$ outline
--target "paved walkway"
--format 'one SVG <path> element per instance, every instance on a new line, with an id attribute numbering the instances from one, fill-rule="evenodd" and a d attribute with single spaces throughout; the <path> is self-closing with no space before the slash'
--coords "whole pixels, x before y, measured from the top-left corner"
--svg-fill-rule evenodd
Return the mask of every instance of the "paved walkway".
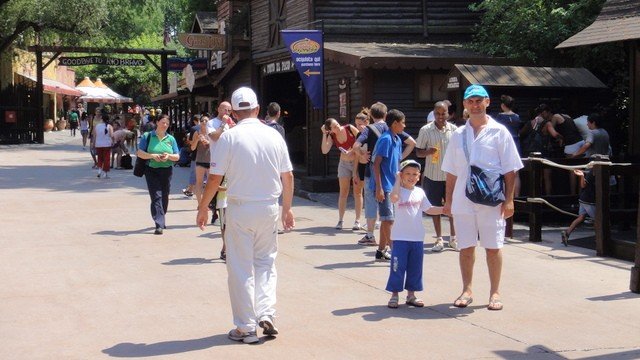
<path id="1" fill-rule="evenodd" d="M 334 230 L 337 209 L 301 198 L 295 198 L 296 230 L 281 236 L 278 263 L 278 325 L 282 336 L 253 346 L 231 342 L 225 335 L 232 327 L 225 266 L 218 258 L 221 241 L 217 227 L 202 232 L 194 226 L 195 202 L 179 194 L 189 169 L 176 168 L 166 234 L 154 237 L 145 182 L 126 171 L 113 171 L 111 179 L 96 179 L 88 152 L 66 132 L 46 134 L 47 145 L 0 146 L 0 313 L 0 359 L 83 359 L 122 358 L 213 359 L 258 358 L 287 359 L 443 359 L 529 358 L 534 359 L 640 359 L 640 296 L 628 292 L 631 263 L 595 256 L 592 250 L 558 245 L 557 231 L 547 229 L 543 243 L 526 242 L 526 228 L 517 230 L 518 237 L 506 245 L 502 290 L 505 307 L 500 313 L 485 310 L 489 289 L 484 255 L 478 251 L 474 303 L 467 309 L 452 308 L 451 303 L 461 290 L 456 252 L 451 251 L 435 254 L 425 250 L 425 308 L 387 309 L 388 294 L 384 289 L 388 272 L 387 264 L 373 262 L 373 248 L 355 245 L 361 234 Z M 348 224 L 354 217 L 350 210 L 345 220 Z M 424 221 L 432 233 L 430 219 Z"/>

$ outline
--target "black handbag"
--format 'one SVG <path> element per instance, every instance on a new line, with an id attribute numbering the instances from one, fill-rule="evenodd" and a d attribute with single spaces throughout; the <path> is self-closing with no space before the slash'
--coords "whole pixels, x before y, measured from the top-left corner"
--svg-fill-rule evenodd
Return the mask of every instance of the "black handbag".
<path id="1" fill-rule="evenodd" d="M 469 164 L 469 174 L 466 185 L 465 192 L 466 197 L 474 203 L 489 206 L 497 206 L 505 201 L 504 190 L 504 176 L 496 171 L 484 170 L 474 165 L 470 165 L 470 159 L 467 144 L 467 124 L 463 132 L 463 146 L 466 158 Z"/>
<path id="2" fill-rule="evenodd" d="M 144 176 L 148 160 L 141 159 L 138 155 L 136 158 L 135 164 L 133 168 L 133 172 L 134 176 L 139 177 L 140 177 Z M 142 150 L 147 152 L 149 139 L 149 134 L 148 132 L 143 135 L 145 137 L 146 141 L 146 148 Z"/>

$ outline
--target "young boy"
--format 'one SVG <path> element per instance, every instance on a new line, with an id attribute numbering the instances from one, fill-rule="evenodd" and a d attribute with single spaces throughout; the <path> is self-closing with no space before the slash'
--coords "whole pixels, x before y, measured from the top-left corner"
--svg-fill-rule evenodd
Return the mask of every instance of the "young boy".
<path id="1" fill-rule="evenodd" d="M 585 221 L 586 216 L 588 216 L 592 219 L 594 219 L 596 210 L 595 201 L 595 177 L 591 170 L 580 171 L 582 170 L 573 170 L 574 174 L 579 177 L 581 190 L 579 197 L 579 215 L 570 225 L 567 229 L 562 231 L 561 234 L 562 243 L 564 246 L 568 246 L 569 237 L 572 231 L 580 224 Z"/>
<path id="2" fill-rule="evenodd" d="M 393 239 L 393 247 L 391 256 L 390 273 L 386 288 L 386 290 L 392 292 L 392 296 L 388 303 L 389 308 L 398 308 L 399 293 L 405 288 L 408 292 L 405 304 L 423 308 L 424 302 L 415 296 L 415 291 L 423 291 L 422 275 L 423 271 L 423 251 L 425 232 L 422 220 L 422 211 L 430 215 L 441 215 L 443 208 L 432 206 L 422 188 L 414 186 L 420 179 L 421 164 L 414 160 L 405 160 L 400 165 L 400 172 L 397 177 L 390 197 L 395 206 L 395 223 L 391 230 L 391 239 Z"/>
<path id="3" fill-rule="evenodd" d="M 405 115 L 399 110 L 393 109 L 388 111 L 385 120 L 388 130 L 380 136 L 375 145 L 372 155 L 372 163 L 371 167 L 372 175 L 369 179 L 368 187 L 375 195 L 377 201 L 381 223 L 380 230 L 380 240 L 378 249 L 375 256 L 376 261 L 388 261 L 391 257 L 386 248 L 391 246 L 391 228 L 394 221 L 393 206 L 389 197 L 391 191 L 398 171 L 398 164 L 401 158 L 402 150 L 402 143 L 398 135 L 405 129 Z"/>

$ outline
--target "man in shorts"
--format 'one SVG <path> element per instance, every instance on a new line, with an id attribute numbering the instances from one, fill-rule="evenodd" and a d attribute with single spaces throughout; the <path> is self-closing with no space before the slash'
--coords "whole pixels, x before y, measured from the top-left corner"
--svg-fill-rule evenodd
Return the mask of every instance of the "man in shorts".
<path id="1" fill-rule="evenodd" d="M 471 288 L 475 258 L 475 247 L 479 244 L 485 248 L 491 286 L 488 306 L 488 310 L 501 310 L 503 306 L 499 290 L 502 265 L 502 249 L 504 241 L 505 220 L 514 214 L 514 189 L 516 172 L 523 166 L 513 139 L 507 128 L 487 115 L 486 111 L 490 103 L 488 92 L 481 85 L 471 85 L 465 90 L 463 104 L 470 116 L 467 125 L 458 128 L 452 136 L 441 169 L 446 172 L 446 199 L 443 212 L 449 215 L 453 214 L 458 237 L 459 259 L 463 285 L 462 292 L 453 305 L 460 308 L 467 307 L 473 301 Z M 474 203 L 466 196 L 465 192 L 471 164 L 483 170 L 499 172 L 504 178 L 504 201 L 500 205 L 490 206 Z M 464 141 L 468 149 L 469 161 L 465 153 Z"/>

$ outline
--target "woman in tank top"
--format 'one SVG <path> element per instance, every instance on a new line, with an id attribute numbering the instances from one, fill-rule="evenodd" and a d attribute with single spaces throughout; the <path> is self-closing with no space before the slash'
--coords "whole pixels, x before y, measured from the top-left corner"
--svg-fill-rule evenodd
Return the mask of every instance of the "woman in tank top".
<path id="1" fill-rule="evenodd" d="M 98 170 L 97 177 L 99 178 L 103 177 L 108 179 L 108 173 L 110 169 L 110 161 L 111 147 L 113 143 L 113 129 L 109 122 L 109 116 L 103 113 L 102 118 L 102 122 L 94 126 L 92 139 L 93 147 L 96 149 Z"/>
<path id="2" fill-rule="evenodd" d="M 323 154 L 327 154 L 331 149 L 334 144 L 340 152 L 340 158 L 338 166 L 338 175 L 340 192 L 338 205 L 339 213 L 339 220 L 335 228 L 341 230 L 343 227 L 343 219 L 346 208 L 347 200 L 352 179 L 356 170 L 354 166 L 355 155 L 352 150 L 358 131 L 355 127 L 349 124 L 341 126 L 336 119 L 329 118 L 321 128 L 322 132 L 322 138 L 321 149 Z M 352 229 L 356 230 L 360 230 L 360 218 L 362 206 L 356 205 L 356 218 Z"/>

